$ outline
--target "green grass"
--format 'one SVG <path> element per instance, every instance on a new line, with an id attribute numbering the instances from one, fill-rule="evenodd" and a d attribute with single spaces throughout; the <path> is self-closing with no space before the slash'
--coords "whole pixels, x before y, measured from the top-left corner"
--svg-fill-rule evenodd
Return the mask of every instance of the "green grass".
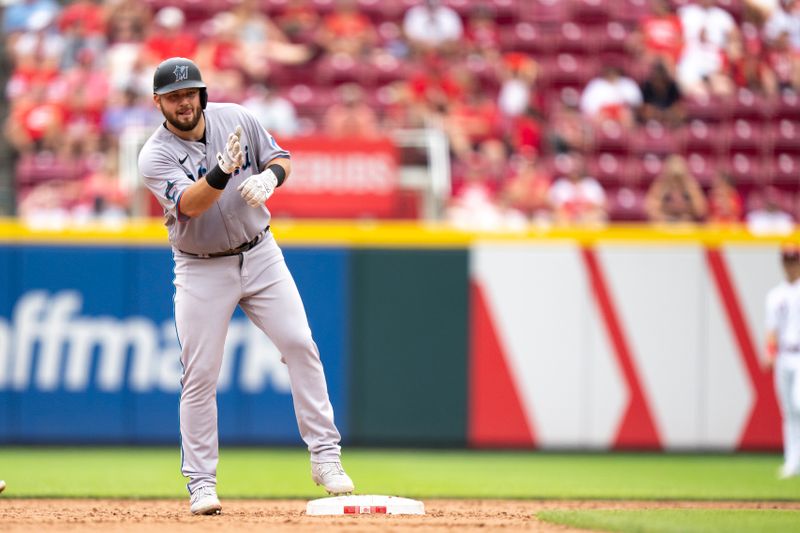
<path id="1" fill-rule="evenodd" d="M 727 533 L 742 532 L 750 533 L 769 532 L 800 532 L 800 511 L 784 510 L 752 510 L 660 509 L 658 510 L 597 510 L 575 511 L 545 511 L 537 513 L 537 518 L 545 521 L 579 528 L 622 533 L 714 533 L 723 531 Z"/>
<path id="2" fill-rule="evenodd" d="M 562 454 L 519 452 L 373 450 L 346 448 L 344 455 L 344 464 L 362 494 L 390 494 L 421 498 L 451 497 L 461 498 L 602 499 L 800 500 L 800 478 L 781 482 L 775 478 L 780 462 L 779 455 L 738 454 L 722 455 L 602 454 Z M 19 497 L 185 497 L 185 481 L 179 473 L 180 456 L 177 448 L 0 448 L 0 477 L 9 483 L 8 495 Z M 266 498 L 320 497 L 321 492 L 310 480 L 307 452 L 300 449 L 222 448 L 218 473 L 219 491 L 223 497 Z"/>

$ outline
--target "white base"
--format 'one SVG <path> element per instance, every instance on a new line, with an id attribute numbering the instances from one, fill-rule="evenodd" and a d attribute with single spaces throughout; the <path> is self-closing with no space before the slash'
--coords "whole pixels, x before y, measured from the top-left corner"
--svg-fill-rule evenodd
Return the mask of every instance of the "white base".
<path id="1" fill-rule="evenodd" d="M 306 514 L 312 516 L 337 515 L 380 514 L 403 515 L 425 515 L 424 504 L 416 500 L 400 497 L 376 495 L 351 495 L 347 496 L 330 497 L 313 500 L 307 503 Z"/>

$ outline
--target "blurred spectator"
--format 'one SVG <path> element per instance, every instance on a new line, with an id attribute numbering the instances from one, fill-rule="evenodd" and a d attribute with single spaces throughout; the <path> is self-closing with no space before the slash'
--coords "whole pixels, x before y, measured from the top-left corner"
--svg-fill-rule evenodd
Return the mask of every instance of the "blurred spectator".
<path id="1" fill-rule="evenodd" d="M 485 162 L 479 153 L 474 152 L 455 164 L 454 173 L 453 193 L 447 207 L 446 216 L 449 222 L 457 227 L 469 230 L 477 230 L 520 229 L 526 224 L 524 215 L 513 209 L 507 209 L 501 205 L 498 199 L 499 184 L 496 180 L 491 180 L 485 170 Z"/>
<path id="2" fill-rule="evenodd" d="M 498 106 L 501 113 L 507 117 L 513 117 L 523 114 L 531 105 L 533 86 L 536 80 L 538 69 L 537 63 L 528 55 L 519 53 L 511 53 L 505 55 L 499 69 L 499 76 L 502 82 L 498 96 Z"/>
<path id="3" fill-rule="evenodd" d="M 147 62 L 152 65 L 156 65 L 170 57 L 180 57 L 193 58 L 197 50 L 198 44 L 196 36 L 185 29 L 185 15 L 180 8 L 173 6 L 168 6 L 160 9 L 155 15 L 149 36 L 145 40 L 144 52 L 147 56 Z"/>
<path id="4" fill-rule="evenodd" d="M 607 201 L 605 192 L 601 184 L 594 178 L 586 175 L 585 164 L 582 156 L 576 153 L 558 155 L 556 159 L 556 170 L 560 175 L 548 190 L 548 199 L 554 210 L 556 223 L 564 225 L 592 225 L 604 223 L 607 219 Z"/>
<path id="5" fill-rule="evenodd" d="M 289 0 L 286 6 L 277 16 L 275 21 L 291 42 L 310 43 L 315 39 L 321 19 L 319 13 L 311 4 L 311 0 Z"/>
<path id="6" fill-rule="evenodd" d="M 541 224 L 552 222 L 553 216 L 553 211 L 549 198 L 548 193 L 552 183 L 552 179 L 543 166 L 535 152 L 529 150 L 525 155 L 521 155 L 516 157 L 512 166 L 512 174 L 503 187 L 501 193 L 502 203 L 522 213 L 528 221 Z"/>
<path id="7" fill-rule="evenodd" d="M 72 220 L 70 209 L 79 196 L 82 185 L 80 181 L 69 181 L 56 178 L 35 186 L 25 191 L 21 191 L 17 207 L 17 215 L 32 227 L 49 228 L 65 228 Z"/>
<path id="8" fill-rule="evenodd" d="M 196 62 L 202 73 L 209 92 L 209 100 L 214 101 L 229 101 L 238 102 L 242 100 L 246 82 L 246 75 L 252 74 L 255 79 L 262 79 L 269 70 L 262 60 L 249 62 L 246 48 L 241 44 L 237 17 L 232 13 L 227 11 L 218 13 L 205 24 L 206 37 L 199 42 L 196 58 Z"/>
<path id="9" fill-rule="evenodd" d="M 764 26 L 763 33 L 768 43 L 777 40 L 783 33 L 788 34 L 789 42 L 792 49 L 796 50 L 800 50 L 800 11 L 798 8 L 796 0 L 780 0 L 777 7 L 772 12 Z"/>
<path id="10" fill-rule="evenodd" d="M 105 71 L 97 67 L 95 54 L 91 49 L 85 48 L 80 52 L 77 63 L 71 68 L 63 72 L 50 87 L 53 101 L 62 102 L 66 110 L 66 119 L 61 134 L 60 149 L 69 154 L 79 156 L 88 154 L 99 150 L 100 133 L 102 118 L 109 94 L 109 81 Z"/>
<path id="11" fill-rule="evenodd" d="M 743 213 L 743 204 L 741 196 L 736 189 L 731 176 L 727 172 L 719 171 L 714 176 L 708 196 L 709 213 L 708 218 L 708 222 L 719 224 L 735 224 L 741 221 Z"/>
<path id="12" fill-rule="evenodd" d="M 84 50 L 88 50 L 97 57 L 101 57 L 106 48 L 105 12 L 99 0 L 77 0 L 66 5 L 60 14 L 58 21 L 58 28 L 65 41 L 65 48 L 62 59 L 61 66 L 65 69 L 70 68 L 78 62 L 78 57 Z"/>
<path id="13" fill-rule="evenodd" d="M 702 29 L 698 38 L 687 42 L 684 47 L 682 55 L 677 66 L 676 78 L 683 93 L 695 97 L 708 97 L 718 95 L 731 95 L 733 88 L 732 82 L 725 72 L 725 56 L 718 46 L 711 43 L 706 37 L 707 33 Z"/>
<path id="14" fill-rule="evenodd" d="M 640 111 L 640 116 L 644 121 L 653 120 L 675 127 L 683 123 L 685 117 L 680 90 L 676 82 L 670 75 L 664 63 L 657 60 L 652 66 L 647 78 L 643 81 L 641 89 L 643 101 Z"/>
<path id="15" fill-rule="evenodd" d="M 67 110 L 64 104 L 50 101 L 46 98 L 47 88 L 44 84 L 38 84 L 30 87 L 28 91 L 19 95 L 14 101 L 8 118 L 5 125 L 5 137 L 18 152 L 27 153 L 42 151 L 56 151 L 61 145 L 63 129 L 67 114 Z"/>
<path id="16" fill-rule="evenodd" d="M 108 142 L 112 143 L 128 129 L 153 129 L 161 120 L 161 116 L 153 105 L 150 98 L 142 98 L 136 88 L 130 87 L 123 91 L 114 93 L 102 115 L 102 129 L 110 138 Z"/>
<path id="17" fill-rule="evenodd" d="M 635 51 L 642 53 L 642 61 L 650 63 L 655 60 L 661 60 L 669 70 L 673 72 L 683 48 L 683 30 L 680 18 L 673 10 L 668 0 L 654 0 L 653 5 L 653 11 L 640 21 L 638 30 L 633 38 Z"/>
<path id="18" fill-rule="evenodd" d="M 331 137 L 340 138 L 373 138 L 380 135 L 377 118 L 375 112 L 364 100 L 364 91 L 358 84 L 348 83 L 338 87 L 338 102 L 332 105 L 327 111 L 323 119 L 324 132 Z"/>
<path id="19" fill-rule="evenodd" d="M 261 125 L 267 130 L 279 137 L 291 137 L 297 135 L 299 130 L 299 125 L 295 107 L 290 101 L 282 97 L 268 85 L 253 85 L 249 92 L 249 97 L 241 104 L 255 115 Z"/>
<path id="20" fill-rule="evenodd" d="M 21 31 L 25 31 L 28 27 L 30 20 L 36 17 L 44 17 L 50 20 L 54 19 L 58 13 L 60 9 L 58 2 L 51 0 L 22 0 L 15 2 L 4 2 L 3 19 L 3 33 L 7 37 Z"/>
<path id="21" fill-rule="evenodd" d="M 70 215 L 75 222 L 82 223 L 97 221 L 107 224 L 120 224 L 125 220 L 130 199 L 126 191 L 121 187 L 116 163 L 117 157 L 101 156 L 95 160 L 87 172 L 81 179 L 81 185 L 76 194 L 74 204 L 70 210 Z"/>
<path id="22" fill-rule="evenodd" d="M 235 29 L 235 33 L 242 52 L 246 52 L 246 61 L 239 62 L 243 70 L 254 80 L 263 80 L 268 77 L 271 62 L 294 65 L 304 63 L 309 60 L 313 52 L 309 47 L 303 44 L 291 43 L 280 27 L 267 17 L 261 9 L 258 0 L 236 0 L 232 12 L 233 16 L 231 24 Z"/>
<path id="23" fill-rule="evenodd" d="M 615 121 L 627 126 L 633 125 L 636 109 L 642 104 L 642 94 L 639 87 L 634 80 L 625 76 L 620 68 L 612 65 L 606 65 L 603 69 L 601 75 L 593 79 L 588 83 L 581 96 L 580 109 L 585 116 L 596 122 L 607 120 Z"/>
<path id="24" fill-rule="evenodd" d="M 335 9 L 324 17 L 320 29 L 319 44 L 328 54 L 342 54 L 353 57 L 366 57 L 371 54 L 377 41 L 376 29 L 370 19 L 358 9 L 357 0 L 339 0 L 335 5 Z"/>
<path id="25" fill-rule="evenodd" d="M 765 61 L 760 64 L 761 68 L 767 70 L 765 74 L 768 80 L 765 84 L 770 88 L 769 93 L 776 94 L 782 90 L 789 89 L 800 90 L 800 53 L 790 47 L 789 34 L 785 32 L 777 37 L 767 49 Z"/>
<path id="26" fill-rule="evenodd" d="M 552 150 L 558 153 L 562 153 L 574 151 L 582 153 L 589 148 L 593 136 L 591 124 L 583 118 L 577 105 L 568 101 L 559 101 L 556 108 L 551 112 L 548 124 L 548 140 Z"/>
<path id="27" fill-rule="evenodd" d="M 765 94 L 775 94 L 777 90 L 776 78 L 764 56 L 762 43 L 759 38 L 733 41 L 728 47 L 725 59 L 727 66 L 727 75 L 734 86 Z"/>
<path id="28" fill-rule="evenodd" d="M 482 142 L 488 139 L 500 137 L 499 124 L 499 112 L 495 101 L 487 92 L 483 90 L 472 75 L 465 71 L 456 73 L 460 76 L 459 84 L 463 91 L 464 98 L 450 102 L 446 109 L 445 122 L 444 126 L 449 138 L 452 150 L 457 156 L 462 157 L 470 152 Z"/>
<path id="29" fill-rule="evenodd" d="M 683 30 L 684 39 L 687 45 L 703 42 L 718 51 L 724 51 L 732 39 L 738 38 L 738 28 L 732 15 L 716 5 L 714 0 L 699 0 L 695 2 L 689 3 L 679 8 L 678 12 Z"/>
<path id="30" fill-rule="evenodd" d="M 700 186 L 695 177 L 690 173 L 685 160 L 682 156 L 674 154 L 667 158 L 662 171 L 653 182 L 647 192 L 645 199 L 645 209 L 649 220 L 656 222 L 699 222 L 705 218 L 707 210 L 707 202 Z"/>
<path id="31" fill-rule="evenodd" d="M 766 187 L 754 196 L 754 206 L 746 213 L 746 223 L 748 230 L 752 233 L 757 235 L 780 234 L 788 234 L 794 231 L 794 220 L 792 216 L 783 209 L 781 198 L 781 193 L 777 188 L 771 187 Z"/>
<path id="32" fill-rule="evenodd" d="M 498 53 L 500 49 L 500 30 L 495 15 L 487 5 L 477 4 L 471 8 L 466 24 L 466 28 L 464 32 L 465 40 L 470 52 L 477 54 L 491 57 L 495 57 Z"/>
<path id="33" fill-rule="evenodd" d="M 60 67 L 62 55 L 64 50 L 64 37 L 58 32 L 55 22 L 55 12 L 43 10 L 35 12 L 28 20 L 23 32 L 16 34 L 14 39 L 9 44 L 9 49 L 12 61 L 18 68 L 31 68 L 37 70 L 56 70 Z"/>
<path id="34" fill-rule="evenodd" d="M 441 0 L 423 0 L 420 4 L 412 7 L 406 12 L 403 21 L 403 29 L 406 36 L 414 48 L 420 51 L 424 51 L 434 49 L 449 50 L 458 45 L 463 33 L 463 26 L 460 18 L 456 12 L 451 8 L 442 4 Z"/>

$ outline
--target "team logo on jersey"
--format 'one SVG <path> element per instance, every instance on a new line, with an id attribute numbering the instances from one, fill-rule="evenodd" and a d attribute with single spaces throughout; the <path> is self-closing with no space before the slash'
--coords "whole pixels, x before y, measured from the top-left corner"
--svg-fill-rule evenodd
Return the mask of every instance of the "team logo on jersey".
<path id="1" fill-rule="evenodd" d="M 177 65 L 174 70 L 175 78 L 175 82 L 183 81 L 188 79 L 188 65 Z"/>

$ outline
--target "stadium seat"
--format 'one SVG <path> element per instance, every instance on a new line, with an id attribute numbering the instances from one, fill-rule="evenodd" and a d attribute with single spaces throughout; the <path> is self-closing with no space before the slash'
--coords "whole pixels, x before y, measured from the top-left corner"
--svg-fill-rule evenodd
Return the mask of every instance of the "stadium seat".
<path id="1" fill-rule="evenodd" d="M 732 119 L 746 119 L 752 121 L 762 121 L 768 119 L 772 114 L 772 105 L 770 100 L 746 88 L 740 88 L 736 93 L 731 103 L 730 111 Z"/>
<path id="2" fill-rule="evenodd" d="M 772 178 L 769 165 L 764 163 L 763 158 L 759 155 L 747 153 L 730 153 L 728 157 L 720 159 L 720 167 L 726 169 L 738 186 L 749 185 L 762 185 L 770 182 Z"/>
<path id="3" fill-rule="evenodd" d="M 638 176 L 635 171 L 635 164 L 624 155 L 617 153 L 607 152 L 605 153 L 597 153 L 589 157 L 587 161 L 587 171 L 594 177 L 605 187 L 610 186 L 619 186 L 623 185 L 630 186 L 636 184 Z"/>
<path id="4" fill-rule="evenodd" d="M 598 152 L 628 153 L 631 146 L 632 138 L 627 129 L 618 123 L 611 121 L 605 121 L 594 128 L 593 149 Z"/>
<path id="5" fill-rule="evenodd" d="M 772 143 L 772 148 L 775 153 L 787 153 L 800 154 L 800 127 L 797 122 L 787 119 L 783 119 L 772 124 L 770 136 Z"/>
<path id="6" fill-rule="evenodd" d="M 800 94 L 792 90 L 787 89 L 780 92 L 779 96 L 774 109 L 774 115 L 776 119 L 800 120 Z"/>
<path id="7" fill-rule="evenodd" d="M 694 118 L 684 129 L 684 150 L 687 152 L 714 154 L 719 153 L 723 140 L 719 135 L 720 130 L 719 125 Z"/>
<path id="8" fill-rule="evenodd" d="M 68 181 L 78 179 L 81 175 L 82 166 L 79 162 L 61 157 L 49 152 L 40 152 L 38 153 L 21 156 L 16 164 L 15 177 L 18 186 L 30 186 L 42 183 L 56 178 Z"/>
<path id="9" fill-rule="evenodd" d="M 638 222 L 645 221 L 647 218 L 644 206 L 645 191 L 639 188 L 623 186 L 621 187 L 612 187 L 606 189 L 607 206 L 609 217 L 612 221 L 619 222 Z"/>
<path id="10" fill-rule="evenodd" d="M 571 13 L 571 19 L 580 24 L 599 26 L 607 23 L 610 16 L 610 0 L 572 0 Z"/>
<path id="11" fill-rule="evenodd" d="M 642 154 L 648 153 L 661 155 L 661 156 L 679 152 L 683 149 L 681 138 L 681 134 L 676 132 L 656 121 L 650 121 L 630 135 L 631 149 L 637 153 Z"/>
<path id="12" fill-rule="evenodd" d="M 612 19 L 618 21 L 631 29 L 636 26 L 642 18 L 651 12 L 650 0 L 610 0 L 610 15 Z"/>
<path id="13" fill-rule="evenodd" d="M 581 56 L 588 55 L 597 52 L 598 30 L 592 27 L 580 25 L 572 21 L 561 23 L 556 38 L 556 51 L 559 53 L 567 53 Z"/>
<path id="14" fill-rule="evenodd" d="M 635 163 L 634 170 L 638 181 L 642 186 L 646 187 L 663 171 L 664 163 L 663 154 L 653 153 L 644 153 L 634 159 Z"/>
<path id="15" fill-rule="evenodd" d="M 800 155 L 793 153 L 776 153 L 772 160 L 773 180 L 774 183 L 791 184 L 796 187 L 798 183 L 798 178 L 800 175 Z"/>
<path id="16" fill-rule="evenodd" d="M 500 43 L 502 48 L 506 51 L 516 51 L 529 53 L 537 57 L 546 56 L 550 55 L 554 51 L 556 44 L 556 30 L 552 29 L 548 29 L 528 22 L 520 22 L 510 27 L 501 28 L 500 33 Z"/>
<path id="17" fill-rule="evenodd" d="M 686 110 L 687 120 L 698 119 L 710 122 L 719 122 L 729 117 L 730 109 L 730 104 L 726 99 L 715 97 L 685 97 L 684 104 Z"/>
<path id="18" fill-rule="evenodd" d="M 769 136 L 760 122 L 753 122 L 742 119 L 738 119 L 731 123 L 725 123 L 718 126 L 719 130 L 719 137 L 723 143 L 723 148 L 733 152 L 742 152 L 752 154 L 759 154 L 768 153 L 770 144 Z"/>
<path id="19" fill-rule="evenodd" d="M 705 152 L 694 152 L 688 151 L 685 156 L 689 170 L 693 176 L 697 179 L 701 186 L 706 187 L 710 185 L 714 175 L 718 169 L 718 164 L 717 155 Z"/>
<path id="20" fill-rule="evenodd" d="M 548 24 L 555 25 L 570 20 L 571 10 L 570 2 L 566 0 L 523 0 L 520 5 L 520 19 L 539 24 Z"/>

